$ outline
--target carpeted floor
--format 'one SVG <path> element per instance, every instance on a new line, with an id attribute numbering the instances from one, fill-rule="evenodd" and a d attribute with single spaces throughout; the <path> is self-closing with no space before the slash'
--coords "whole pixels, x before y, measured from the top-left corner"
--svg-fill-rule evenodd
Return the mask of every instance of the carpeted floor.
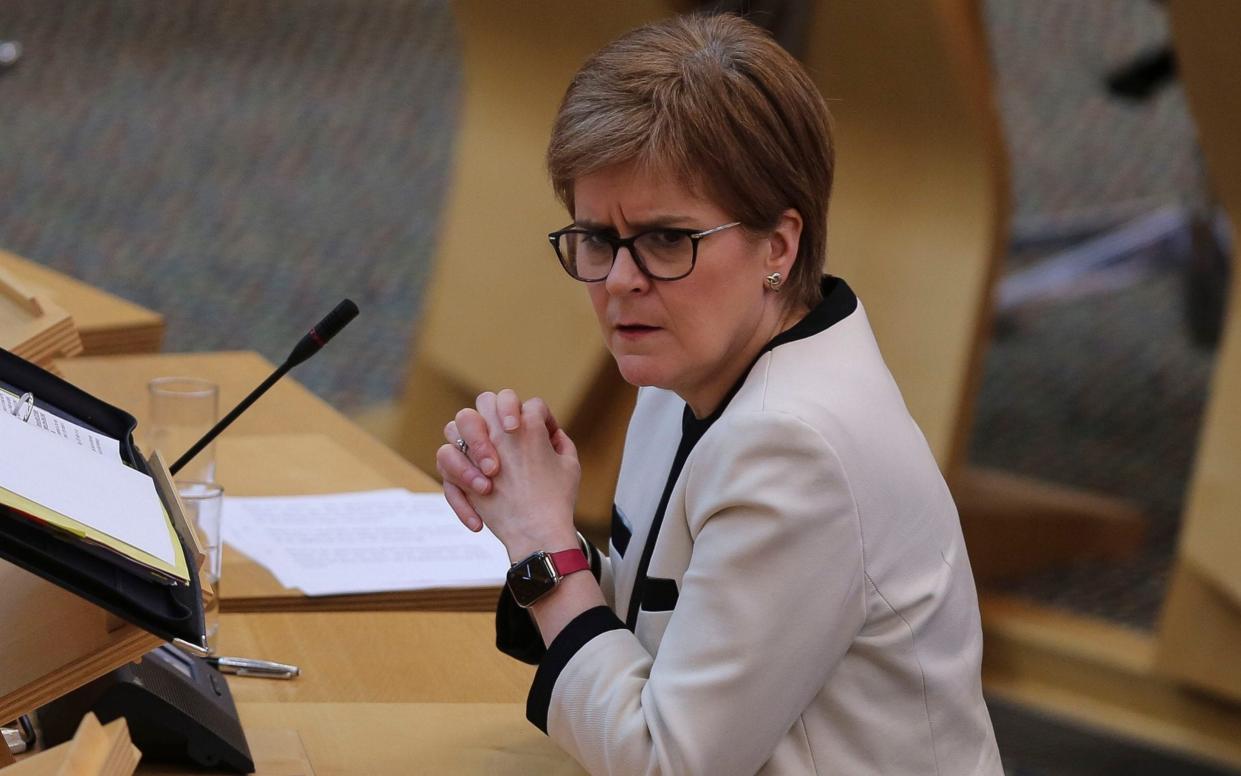
<path id="1" fill-rule="evenodd" d="M 396 0 L 8 0 L 0 4 L 0 39 L 15 38 L 25 47 L 22 62 L 0 79 L 0 245 L 168 314 L 167 350 L 253 348 L 279 361 L 302 333 L 345 295 L 354 298 L 365 312 L 336 345 L 299 370 L 299 378 L 338 405 L 355 408 L 390 396 L 401 379 L 424 279 L 430 264 L 456 120 L 460 74 L 452 8 L 443 2 Z"/>

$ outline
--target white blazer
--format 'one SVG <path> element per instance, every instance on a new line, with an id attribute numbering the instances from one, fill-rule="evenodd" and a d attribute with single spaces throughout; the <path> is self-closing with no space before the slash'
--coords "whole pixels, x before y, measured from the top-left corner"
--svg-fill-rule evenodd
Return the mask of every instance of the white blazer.
<path id="1" fill-rule="evenodd" d="M 539 665 L 528 701 L 527 716 L 593 774 L 766 774 L 1001 775 L 1002 770 L 980 682 L 982 639 L 975 587 L 954 504 L 931 453 L 881 357 L 862 307 L 843 280 L 826 278 L 824 303 L 767 346 L 715 416 L 697 421 L 677 396 L 661 389 L 641 389 L 628 432 L 615 503 L 610 558 L 591 558 L 609 606 L 588 611 L 571 622 L 545 652 L 528 618 L 503 594 L 497 616 L 500 649 Z"/>

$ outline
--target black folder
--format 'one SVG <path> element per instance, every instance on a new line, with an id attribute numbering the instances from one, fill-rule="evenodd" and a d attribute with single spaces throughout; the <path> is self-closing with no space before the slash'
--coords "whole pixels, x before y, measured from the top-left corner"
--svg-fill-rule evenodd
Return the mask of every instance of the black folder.
<path id="1" fill-rule="evenodd" d="M 189 585 L 169 585 L 134 573 L 117 562 L 90 551 L 72 538 L 40 529 L 8 508 L 0 504 L 0 557 L 168 641 L 180 640 L 196 647 L 205 647 L 205 627 L 201 587 L 196 573 L 191 570 Z M 151 474 L 132 437 L 137 423 L 131 415 L 79 389 L 56 376 L 0 348 L 0 386 L 18 395 L 32 393 L 37 408 L 118 440 L 123 463 L 147 475 Z M 193 557 L 189 544 L 178 528 L 177 538 L 187 559 Z M 171 514 L 173 505 L 164 504 Z"/>

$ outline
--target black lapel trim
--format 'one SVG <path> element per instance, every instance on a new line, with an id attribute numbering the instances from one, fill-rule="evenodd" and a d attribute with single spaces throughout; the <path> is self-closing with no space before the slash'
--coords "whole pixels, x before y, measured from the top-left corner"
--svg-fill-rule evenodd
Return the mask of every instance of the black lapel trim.
<path id="1" fill-rule="evenodd" d="M 648 569 L 672 491 L 688 456 L 697 442 L 722 414 L 748 377 L 754 365 L 764 354 L 781 345 L 818 334 L 852 314 L 857 309 L 858 299 L 843 279 L 825 275 L 822 282 L 823 297 L 819 304 L 797 323 L 768 342 L 759 352 L 749 367 L 731 388 L 717 409 L 710 415 L 701 419 L 696 418 L 688 406 L 684 407 L 682 423 L 682 437 L 655 514 L 652 520 L 636 573 L 625 622 L 626 627 L 633 632 L 636 628 L 637 618 L 646 593 Z"/>
<path id="2" fill-rule="evenodd" d="M 694 418 L 687 405 L 683 417 L 683 434 L 655 514 L 652 520 L 636 573 L 625 622 L 626 627 L 633 632 L 636 628 L 637 616 L 644 595 L 647 571 L 672 491 L 687 458 L 694 446 L 709 427 L 710 423 L 689 425 L 685 420 Z"/>
<path id="3" fill-rule="evenodd" d="M 612 508 L 610 535 L 610 539 L 613 547 L 619 556 L 623 557 L 628 548 L 632 535 L 630 528 L 629 528 L 616 505 Z"/>

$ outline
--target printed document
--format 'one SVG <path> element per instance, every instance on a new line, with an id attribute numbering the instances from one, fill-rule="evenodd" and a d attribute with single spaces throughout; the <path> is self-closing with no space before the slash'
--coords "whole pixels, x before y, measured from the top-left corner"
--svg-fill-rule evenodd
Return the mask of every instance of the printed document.
<path id="1" fill-rule="evenodd" d="M 477 535 L 464 528 L 440 494 L 388 489 L 375 491 L 311 496 L 269 497 L 225 497 L 221 526 L 224 541 L 265 567 L 284 585 L 314 596 L 444 588 L 501 587 L 510 564 L 504 546 L 486 529 Z"/>
<path id="2" fill-rule="evenodd" d="M 18 418 L 0 412 L 0 501 L 44 523 L 114 550 L 136 562 L 187 580 L 179 545 L 174 545 L 173 528 L 149 476 L 79 445 L 67 444 L 64 440 Z"/>
<path id="3" fill-rule="evenodd" d="M 119 442 L 111 437 L 101 434 L 36 407 L 29 418 L 28 424 L 46 433 L 50 433 L 84 450 L 107 457 L 116 462 L 121 462 Z M 12 416 L 20 401 L 20 397 L 0 387 L 0 413 Z"/>

